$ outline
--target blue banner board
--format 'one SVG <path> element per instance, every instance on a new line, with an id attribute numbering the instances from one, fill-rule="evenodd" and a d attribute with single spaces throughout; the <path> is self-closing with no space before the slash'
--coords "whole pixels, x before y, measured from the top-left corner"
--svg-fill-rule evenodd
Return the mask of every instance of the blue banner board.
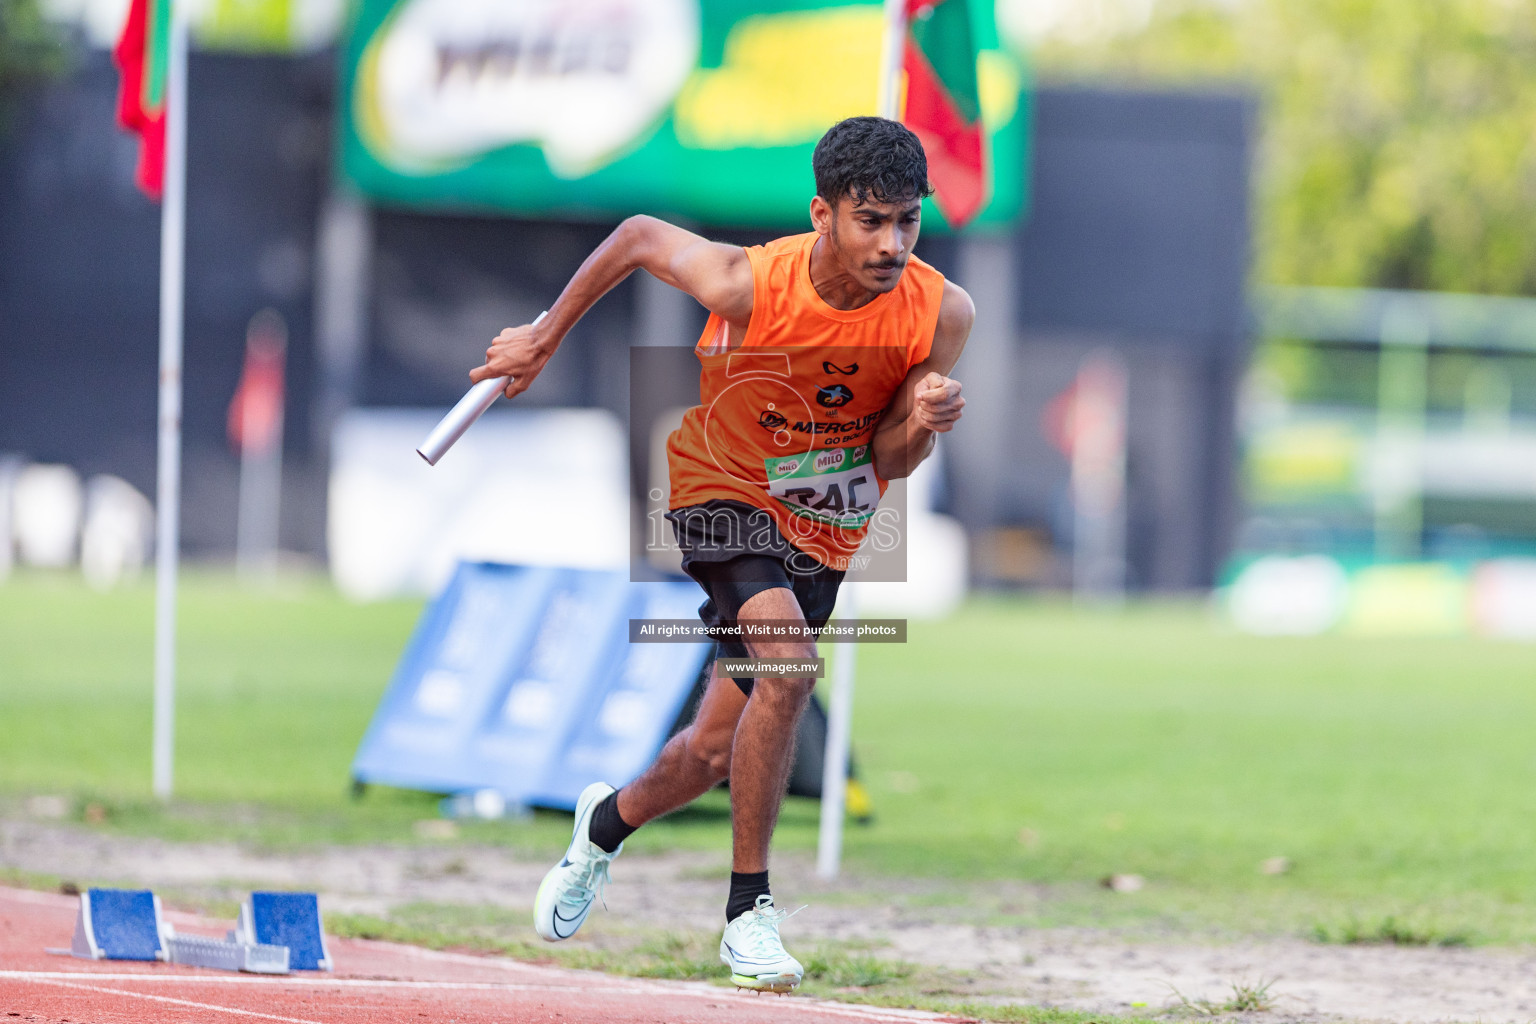
<path id="1" fill-rule="evenodd" d="M 641 771 L 664 743 L 712 647 L 708 644 L 629 644 L 629 618 L 686 617 L 703 597 L 693 583 L 631 583 L 626 573 L 465 563 L 423 614 L 355 757 L 352 772 L 355 780 L 438 792 L 495 789 L 509 801 L 570 809 L 583 786 L 598 779 L 622 786 Z"/>
<path id="2" fill-rule="evenodd" d="M 575 717 L 575 728 L 550 766 L 533 802 L 546 806 L 573 807 L 581 789 L 590 781 L 603 780 L 618 786 L 636 777 L 657 755 L 691 690 L 712 644 L 628 643 L 628 618 L 662 619 L 694 617 L 703 595 L 693 583 L 665 584 L 630 584 L 630 606 L 620 623 L 619 652 L 603 685 L 590 690 L 586 704 Z"/>

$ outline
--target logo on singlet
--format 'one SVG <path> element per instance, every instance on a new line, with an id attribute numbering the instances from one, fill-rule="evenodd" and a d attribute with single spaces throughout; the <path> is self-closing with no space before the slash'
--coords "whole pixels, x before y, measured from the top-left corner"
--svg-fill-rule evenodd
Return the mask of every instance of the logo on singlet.
<path id="1" fill-rule="evenodd" d="M 841 383 L 827 386 L 819 387 L 816 396 L 817 403 L 826 408 L 838 408 L 853 400 L 854 394 L 851 389 Z"/>
<path id="2" fill-rule="evenodd" d="M 761 427 L 771 432 L 776 432 L 785 428 L 789 422 L 785 416 L 773 410 L 764 410 L 760 414 L 758 422 Z"/>
<path id="3" fill-rule="evenodd" d="M 859 364 L 855 362 L 846 367 L 842 367 L 830 361 L 823 361 L 823 371 L 829 375 L 853 375 L 857 373 L 859 369 Z"/>

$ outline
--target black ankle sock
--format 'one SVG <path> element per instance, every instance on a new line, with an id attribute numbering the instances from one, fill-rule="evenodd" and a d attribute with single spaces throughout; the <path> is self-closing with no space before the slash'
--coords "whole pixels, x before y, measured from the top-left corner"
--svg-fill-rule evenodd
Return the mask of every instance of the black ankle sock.
<path id="1" fill-rule="evenodd" d="M 622 818 L 617 807 L 617 790 L 598 804 L 594 810 L 589 827 L 589 837 L 592 842 L 607 853 L 613 853 L 625 839 L 635 831 L 638 827 L 628 825 Z"/>
<path id="2" fill-rule="evenodd" d="M 753 909 L 758 896 L 770 893 L 768 877 L 768 870 L 752 873 L 732 872 L 726 914 L 727 924 L 744 913 Z"/>

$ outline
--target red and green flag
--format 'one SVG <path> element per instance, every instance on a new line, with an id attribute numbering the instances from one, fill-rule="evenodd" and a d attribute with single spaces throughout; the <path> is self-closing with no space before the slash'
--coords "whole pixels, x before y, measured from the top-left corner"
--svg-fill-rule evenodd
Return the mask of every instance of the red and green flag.
<path id="1" fill-rule="evenodd" d="M 952 226 L 961 227 L 979 213 L 989 197 L 990 185 L 977 75 L 977 50 L 967 0 L 907 0 L 906 36 L 903 49 L 906 92 L 903 121 L 918 135 L 924 146 L 937 205 Z"/>
<path id="2" fill-rule="evenodd" d="M 165 159 L 165 96 L 168 70 L 171 0 L 132 0 L 123 31 L 112 54 L 121 74 L 117 121 L 125 128 L 141 137 L 136 181 L 141 190 L 154 199 L 160 199 L 163 186 Z"/>

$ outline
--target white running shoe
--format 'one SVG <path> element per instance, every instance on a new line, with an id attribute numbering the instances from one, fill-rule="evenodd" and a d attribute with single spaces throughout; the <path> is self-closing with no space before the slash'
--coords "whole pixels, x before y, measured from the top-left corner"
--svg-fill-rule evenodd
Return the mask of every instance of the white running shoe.
<path id="1" fill-rule="evenodd" d="M 537 892 L 534 910 L 534 922 L 537 933 L 547 941 L 559 941 L 571 937 L 580 927 L 609 879 L 608 870 L 610 863 L 622 850 L 622 844 L 610 854 L 591 842 L 589 837 L 591 818 L 596 805 L 616 790 L 606 783 L 598 782 L 590 785 L 581 792 L 576 805 L 572 840 L 562 861 L 546 874 Z"/>
<path id="2" fill-rule="evenodd" d="M 757 897 L 755 907 L 737 917 L 727 925 L 720 946 L 720 959 L 731 969 L 731 981 L 739 988 L 785 993 L 791 991 L 802 982 L 803 966 L 785 951 L 780 938 L 779 929 L 781 922 L 794 913 L 776 909 L 771 895 L 764 894 Z"/>

